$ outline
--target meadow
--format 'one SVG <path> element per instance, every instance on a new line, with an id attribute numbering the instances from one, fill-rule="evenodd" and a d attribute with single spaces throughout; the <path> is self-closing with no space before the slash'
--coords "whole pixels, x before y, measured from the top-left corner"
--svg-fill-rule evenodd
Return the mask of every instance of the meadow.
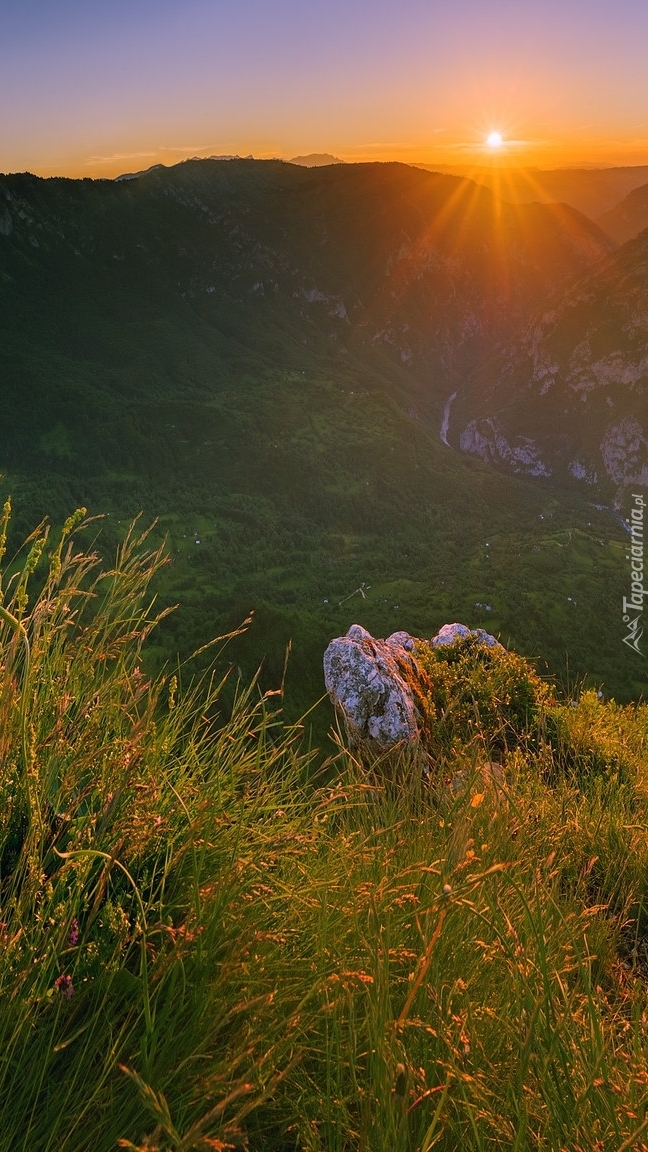
<path id="1" fill-rule="evenodd" d="M 96 528 L 81 511 L 55 533 L 42 524 L 5 568 L 0 611 L 0 869 L 1 933 L 0 1149 L 67 1152 L 246 1148 L 271 1152 L 426 1152 L 433 1148 L 624 1152 L 648 1147 L 647 706 L 607 702 L 575 684 L 566 699 L 517 656 L 506 665 L 527 692 L 529 708 L 514 715 L 502 679 L 476 676 L 468 653 L 460 665 L 430 666 L 433 705 L 444 710 L 426 783 L 416 753 L 369 766 L 349 754 L 340 731 L 323 766 L 308 749 L 307 724 L 283 720 L 281 694 L 240 679 L 217 641 L 211 670 L 173 663 L 153 677 L 146 671 L 145 650 L 165 623 L 153 589 L 164 576 L 165 552 L 135 525 L 126 531 L 108 565 L 87 544 Z M 502 768 L 496 783 L 484 770 L 496 757 Z M 0 538 L 4 552 L 10 509 L 7 503 Z"/>

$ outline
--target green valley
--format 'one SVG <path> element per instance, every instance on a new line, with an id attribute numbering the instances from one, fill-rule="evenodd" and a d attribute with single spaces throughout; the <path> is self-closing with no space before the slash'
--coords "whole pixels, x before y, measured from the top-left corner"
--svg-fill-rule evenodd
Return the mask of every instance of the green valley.
<path id="1" fill-rule="evenodd" d="M 611 252 L 611 242 L 588 219 L 561 205 L 507 205 L 469 181 L 394 165 L 341 165 L 309 170 L 278 162 L 197 161 L 119 181 L 39 180 L 28 175 L 0 177 L 0 467 L 3 491 L 14 498 L 14 546 L 45 513 L 60 519 L 79 504 L 104 517 L 95 524 L 98 547 L 109 555 L 130 519 L 140 512 L 168 537 L 172 564 L 157 577 L 161 604 L 181 603 L 160 628 L 150 658 L 157 663 L 184 656 L 254 612 L 253 624 L 224 654 L 249 677 L 263 661 L 262 684 L 275 687 L 282 678 L 287 643 L 294 641 L 287 676 L 287 714 L 295 718 L 322 696 L 321 651 L 357 617 L 378 636 L 402 627 L 425 636 L 452 618 L 486 626 L 572 686 L 585 675 L 623 701 L 643 691 L 643 668 L 620 642 L 619 608 L 625 580 L 623 528 L 574 483 L 503 474 L 442 444 L 438 431 L 448 394 L 475 378 L 493 352 L 518 342 L 531 318 Z M 331 716 L 326 708 L 313 722 L 322 741 Z"/>

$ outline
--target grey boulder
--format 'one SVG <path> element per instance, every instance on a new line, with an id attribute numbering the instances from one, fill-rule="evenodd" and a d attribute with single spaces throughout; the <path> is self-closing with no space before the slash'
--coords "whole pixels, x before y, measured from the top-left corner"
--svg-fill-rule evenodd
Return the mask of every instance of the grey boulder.
<path id="1" fill-rule="evenodd" d="M 324 672 L 326 688 L 334 704 L 343 714 L 351 746 L 369 745 L 378 752 L 388 750 L 399 744 L 413 744 L 419 737 L 418 715 L 409 681 L 418 669 L 412 651 L 416 640 L 404 632 L 397 632 L 385 640 L 375 639 L 361 625 L 353 624 L 346 635 L 331 641 L 324 655 Z"/>

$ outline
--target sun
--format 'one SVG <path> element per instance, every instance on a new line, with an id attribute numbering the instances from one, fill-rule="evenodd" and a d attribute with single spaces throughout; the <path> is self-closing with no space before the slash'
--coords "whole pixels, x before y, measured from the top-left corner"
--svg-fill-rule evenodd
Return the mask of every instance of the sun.
<path id="1" fill-rule="evenodd" d="M 496 149 L 500 148 L 503 143 L 503 139 L 501 133 L 497 131 L 493 131 L 487 136 L 486 143 L 489 148 Z"/>

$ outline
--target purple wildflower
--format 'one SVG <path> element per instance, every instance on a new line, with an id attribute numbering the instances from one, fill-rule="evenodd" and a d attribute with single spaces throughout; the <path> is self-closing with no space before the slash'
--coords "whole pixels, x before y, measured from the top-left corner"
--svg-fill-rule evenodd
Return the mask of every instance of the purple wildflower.
<path id="1" fill-rule="evenodd" d="M 71 976 L 67 975 L 60 975 L 54 982 L 54 988 L 62 993 L 65 998 L 70 1000 L 74 993 L 74 989 Z"/>
<path id="2" fill-rule="evenodd" d="M 78 942 L 79 936 L 79 929 L 78 922 L 76 918 L 74 918 L 71 924 L 68 937 L 69 944 L 72 946 L 76 946 Z"/>

